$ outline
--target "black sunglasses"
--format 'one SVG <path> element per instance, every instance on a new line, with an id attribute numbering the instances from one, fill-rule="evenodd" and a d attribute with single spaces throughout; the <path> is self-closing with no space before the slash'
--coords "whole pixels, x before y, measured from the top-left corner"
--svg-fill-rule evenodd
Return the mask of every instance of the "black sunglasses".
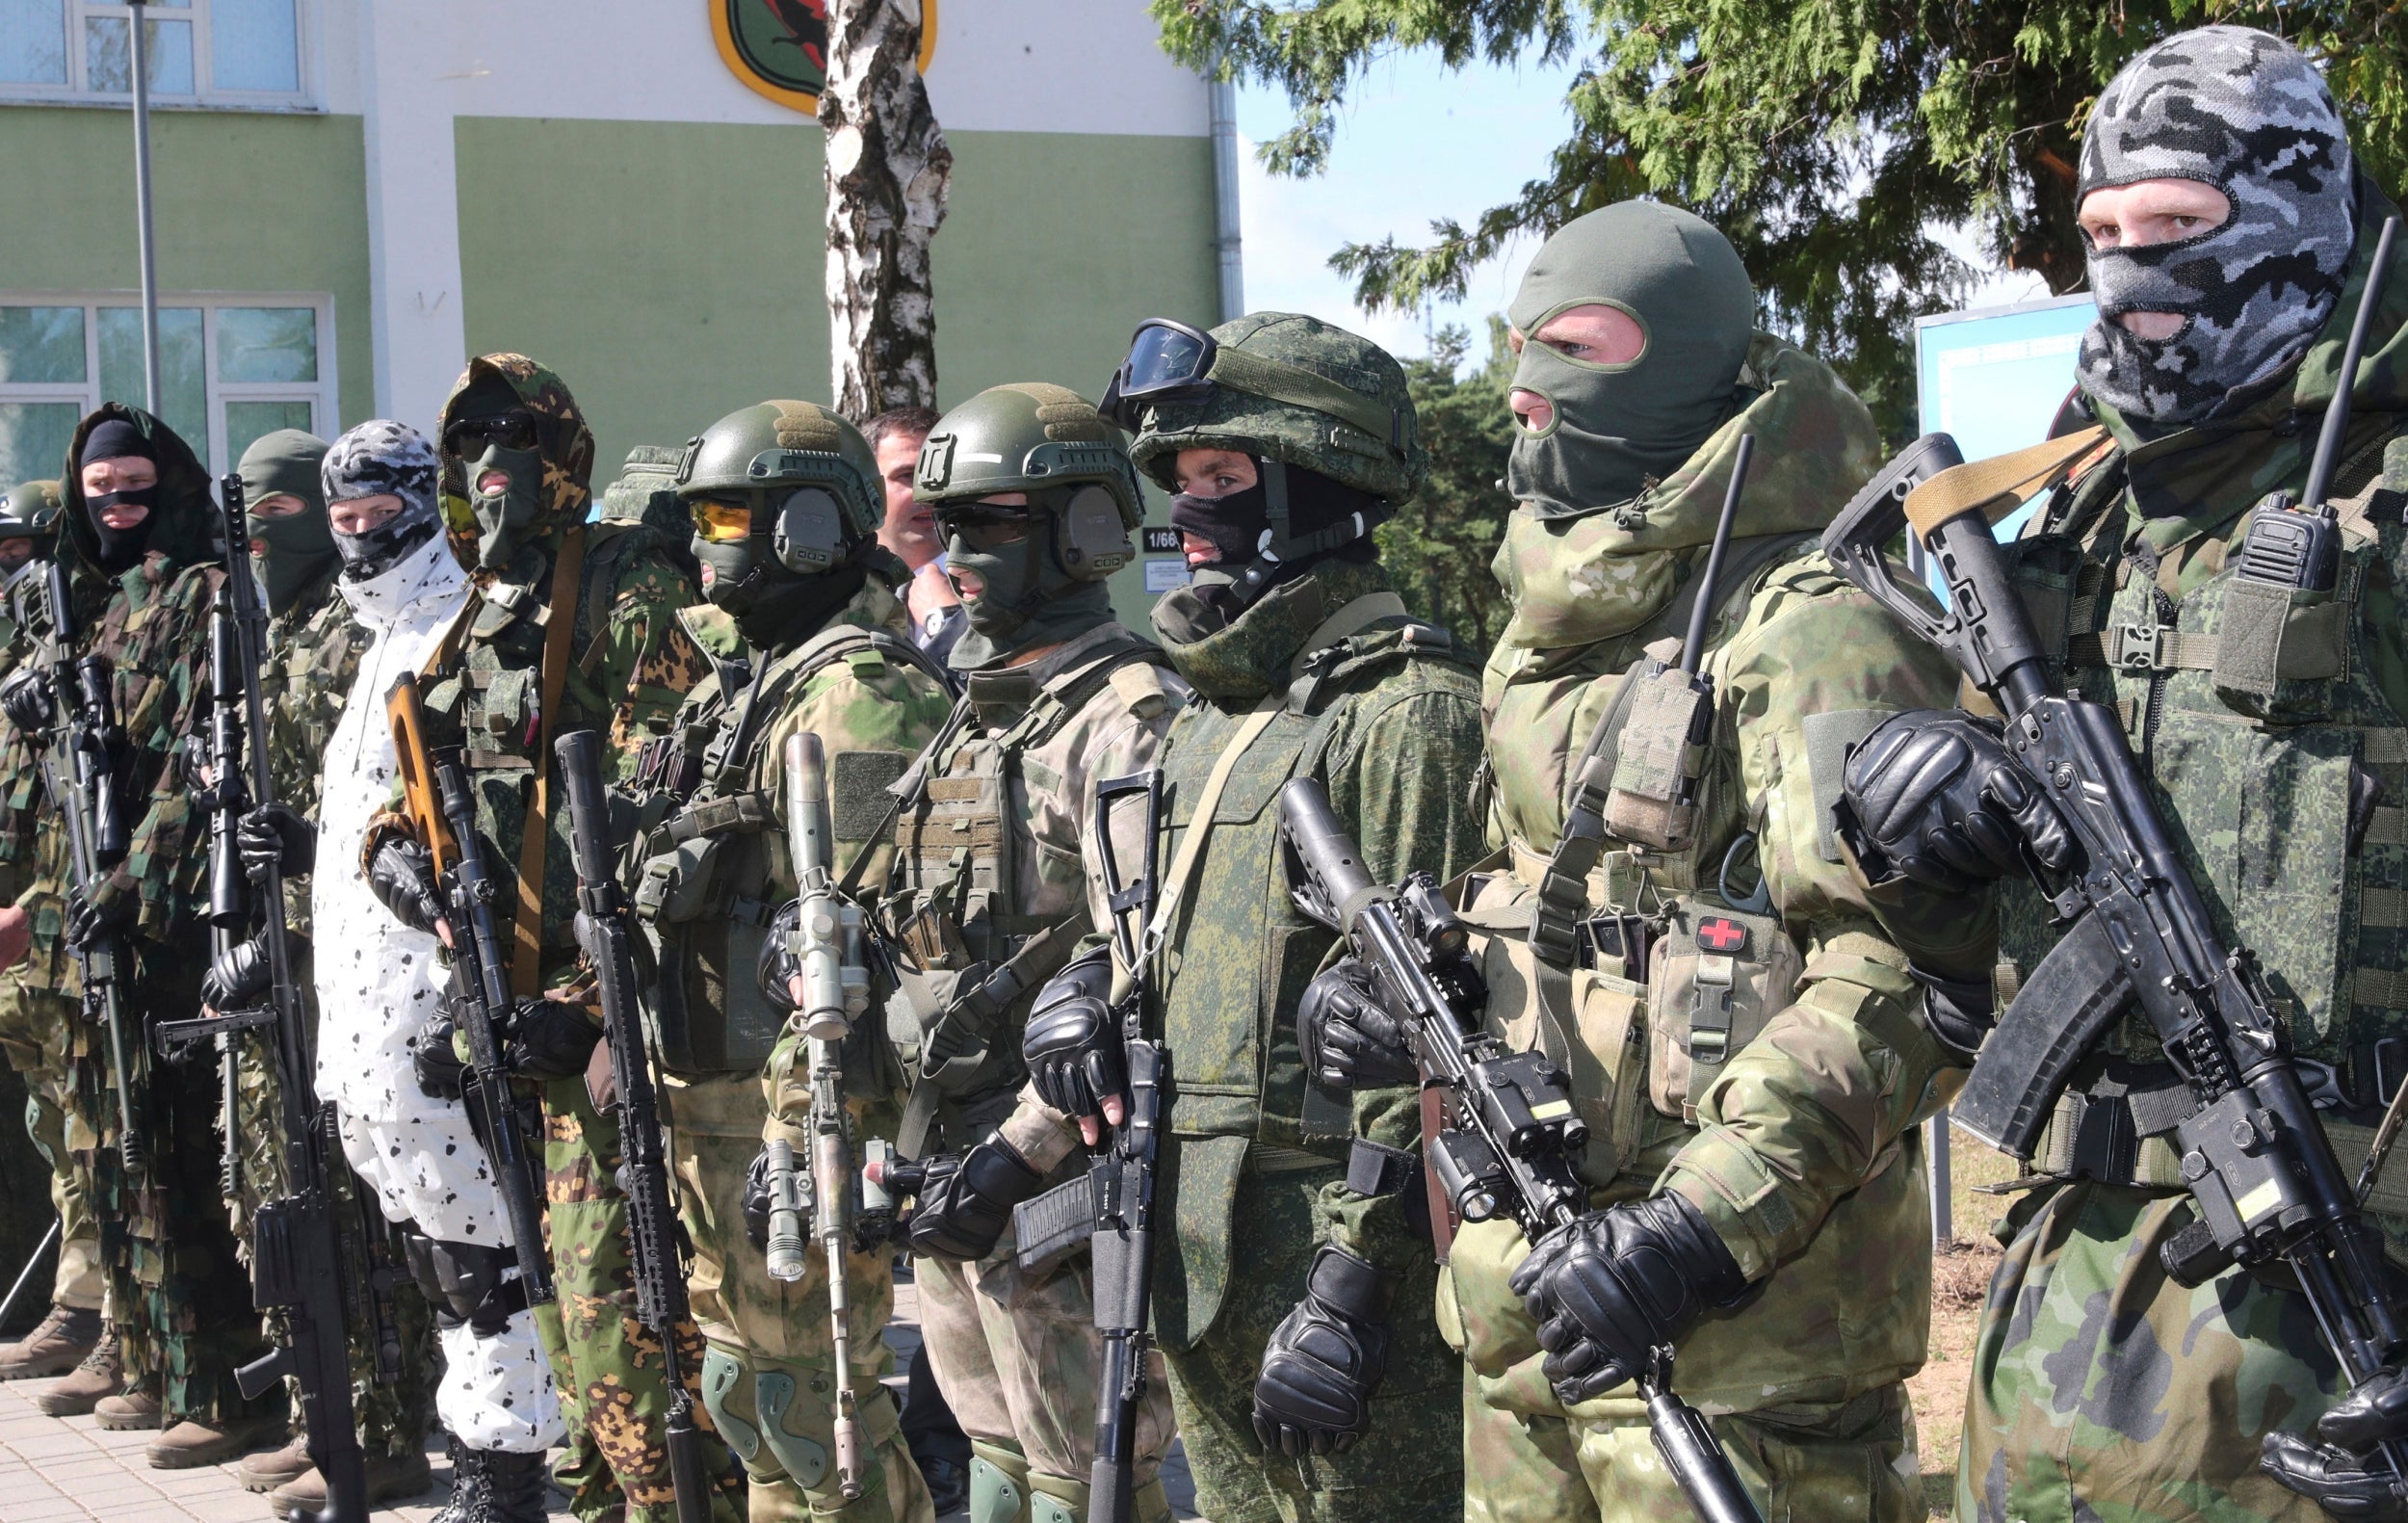
<path id="1" fill-rule="evenodd" d="M 538 423 L 531 414 L 511 412 L 494 417 L 458 420 L 445 429 L 442 439 L 448 453 L 464 458 L 480 454 L 488 442 L 509 450 L 526 450 L 537 446 L 539 434 Z"/>

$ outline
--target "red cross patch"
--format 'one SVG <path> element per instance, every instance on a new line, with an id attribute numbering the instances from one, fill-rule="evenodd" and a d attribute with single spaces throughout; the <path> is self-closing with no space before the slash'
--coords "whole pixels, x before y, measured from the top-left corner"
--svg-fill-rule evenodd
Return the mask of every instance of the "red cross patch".
<path id="1" fill-rule="evenodd" d="M 1731 918 L 1715 916 L 1702 919 L 1697 925 L 1696 941 L 1700 950 L 1728 955 L 1743 953 L 1747 944 L 1748 934 L 1746 928 Z"/>

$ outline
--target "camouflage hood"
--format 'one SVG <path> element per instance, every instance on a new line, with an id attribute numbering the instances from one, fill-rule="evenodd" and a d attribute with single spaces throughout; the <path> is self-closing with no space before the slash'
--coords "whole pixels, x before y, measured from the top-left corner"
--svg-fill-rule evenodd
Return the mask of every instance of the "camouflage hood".
<path id="1" fill-rule="evenodd" d="M 1304 652 L 1307 639 L 1331 615 L 1358 597 L 1392 590 L 1391 580 L 1377 563 L 1328 558 L 1302 576 L 1274 587 L 1227 624 L 1191 640 L 1165 627 L 1158 605 L 1155 631 L 1177 670 L 1199 693 L 1225 703 L 1251 700 L 1290 682 L 1295 660 Z"/>
<path id="2" fill-rule="evenodd" d="M 69 444 L 59 487 L 62 502 L 59 562 L 71 574 L 107 575 L 99 567 L 99 538 L 87 511 L 79 465 L 87 436 L 105 419 L 128 422 L 144 435 L 152 449 L 158 473 L 157 518 L 146 542 L 145 555 L 163 557 L 170 567 L 219 561 L 217 514 L 207 471 L 186 442 L 160 420 L 142 409 L 108 402 L 82 419 Z"/>
<path id="3" fill-rule="evenodd" d="M 461 479 L 464 461 L 453 452 L 449 439 L 451 428 L 463 415 L 462 397 L 481 381 L 496 380 L 508 385 L 527 410 L 539 420 L 538 450 L 542 460 L 542 486 L 537 529 L 549 530 L 585 520 L 591 500 L 590 478 L 594 448 L 591 433 L 567 387 L 557 374 L 521 354 L 500 353 L 473 357 L 446 398 L 436 436 L 446 488 L 465 495 L 474 484 Z"/>
<path id="4" fill-rule="evenodd" d="M 1757 442 L 1733 538 L 1819 532 L 1881 461 L 1879 439 L 1867 408 L 1824 362 L 1761 332 L 1751 342 L 1739 384 L 1758 393 L 1676 470 L 1629 503 L 1582 515 L 1543 517 L 1528 505 L 1517 506 L 1491 567 L 1515 606 L 1503 644 L 1547 650 L 1591 643 L 1635 629 L 1666 604 L 1713 538 L 1741 435 L 1752 434 Z"/>
<path id="5" fill-rule="evenodd" d="M 2346 283 L 2327 321 L 2290 375 L 2278 381 L 2267 395 L 2236 414 L 2168 431 L 2127 419 L 2108 404 L 2091 397 L 2092 407 L 2125 453 L 2133 496 L 2149 521 L 2148 536 L 2160 551 L 2199 533 L 2226 526 L 2266 492 L 2280 487 L 2300 490 L 2333 392 L 2382 224 L 2398 210 L 2374 182 L 2361 174 L 2357 182 L 2357 240 Z M 2408 280 L 2395 267 L 2372 321 L 2352 395 L 2353 412 L 2341 461 L 2345 464 L 2395 431 L 2408 407 Z"/>

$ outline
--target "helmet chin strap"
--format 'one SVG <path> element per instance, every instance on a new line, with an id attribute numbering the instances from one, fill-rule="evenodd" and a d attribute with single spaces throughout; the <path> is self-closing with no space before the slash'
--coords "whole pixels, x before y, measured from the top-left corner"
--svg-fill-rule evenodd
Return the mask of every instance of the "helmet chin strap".
<path id="1" fill-rule="evenodd" d="M 1265 489 L 1265 514 L 1269 525 L 1258 547 L 1257 557 L 1232 578 L 1223 594 L 1241 611 L 1259 599 L 1271 586 L 1283 566 L 1340 547 L 1371 533 L 1360 511 L 1309 536 L 1291 536 L 1287 469 L 1284 461 L 1257 456 Z"/>

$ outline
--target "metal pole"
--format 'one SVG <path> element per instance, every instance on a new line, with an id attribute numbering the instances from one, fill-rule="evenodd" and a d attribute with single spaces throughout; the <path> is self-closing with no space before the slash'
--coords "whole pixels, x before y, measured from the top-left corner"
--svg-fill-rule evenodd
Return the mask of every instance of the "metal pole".
<path id="1" fill-rule="evenodd" d="M 129 0 L 129 41 L 131 67 L 144 375 L 145 409 L 155 416 L 162 414 L 161 369 L 150 164 L 146 31 L 144 15 L 147 0 Z"/>
<path id="2" fill-rule="evenodd" d="M 1210 134 L 1213 150 L 1216 197 L 1215 248 L 1220 321 L 1229 322 L 1244 314 L 1240 184 L 1234 81 L 1217 76 L 1209 81 Z"/>
<path id="3" fill-rule="evenodd" d="M 1950 1122 L 1946 1111 L 1931 1116 L 1928 1122 L 1928 1176 L 1934 1248 L 1945 1250 L 1953 1244 L 1950 1165 Z"/>
<path id="4" fill-rule="evenodd" d="M 25 1265 L 5 1299 L 0 1300 L 0 1326 L 5 1326 L 20 1296 L 48 1249 L 60 1241 L 63 1224 L 62 1219 L 54 1218 L 49 1229 Z"/>

